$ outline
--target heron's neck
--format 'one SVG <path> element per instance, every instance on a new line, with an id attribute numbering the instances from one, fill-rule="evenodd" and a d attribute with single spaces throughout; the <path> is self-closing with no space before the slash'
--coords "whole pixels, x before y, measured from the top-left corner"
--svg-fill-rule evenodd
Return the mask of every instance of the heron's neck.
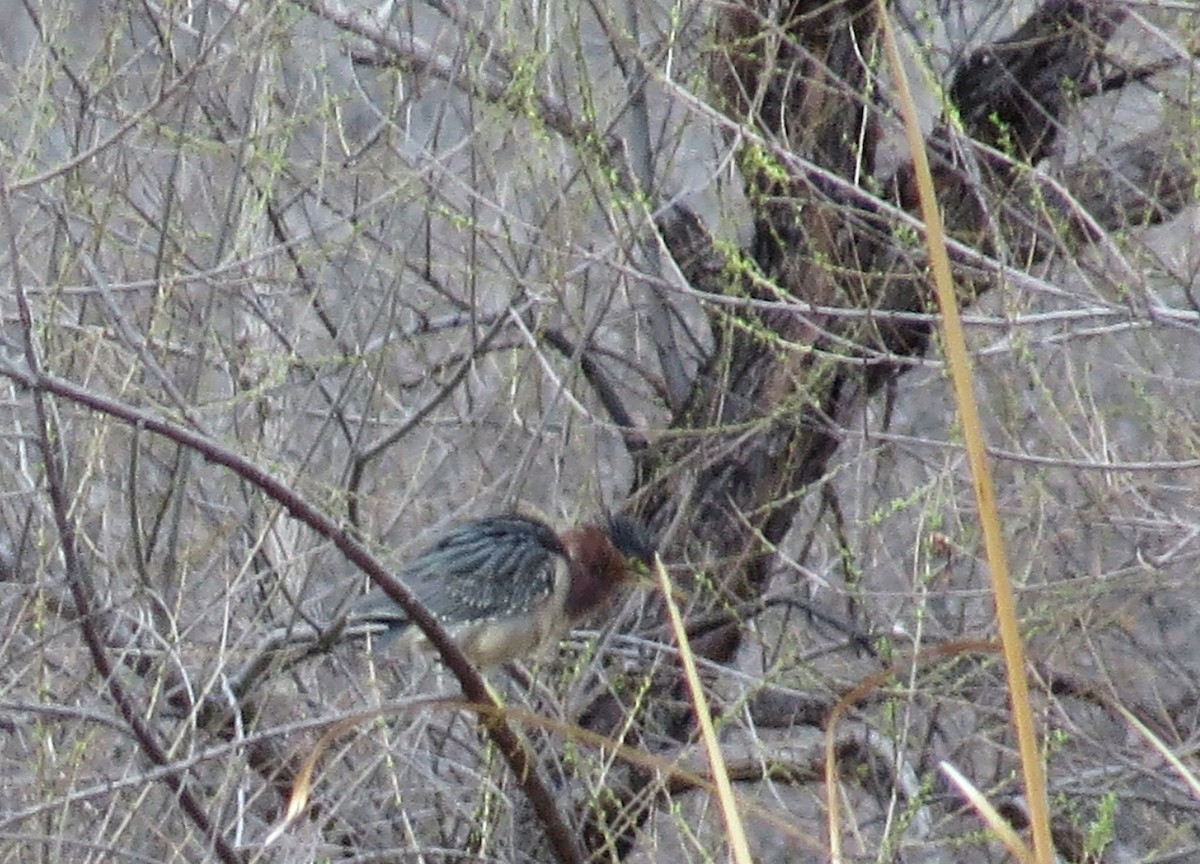
<path id="1" fill-rule="evenodd" d="M 583 616 L 606 600 L 612 593 L 621 579 L 624 572 L 623 558 L 613 546 L 606 533 L 593 526 L 585 526 L 563 534 L 563 540 L 568 552 L 568 567 L 569 583 L 564 610 L 567 618 L 573 621 Z"/>

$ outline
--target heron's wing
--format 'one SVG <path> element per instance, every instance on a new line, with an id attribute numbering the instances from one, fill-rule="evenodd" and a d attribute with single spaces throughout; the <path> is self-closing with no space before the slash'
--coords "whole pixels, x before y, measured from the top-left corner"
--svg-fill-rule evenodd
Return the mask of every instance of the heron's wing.
<path id="1" fill-rule="evenodd" d="M 541 521 L 521 516 L 498 516 L 462 523 L 440 536 L 434 544 L 408 562 L 398 575 L 438 620 L 447 625 L 509 617 L 528 612 L 551 598 L 566 553 L 555 533 Z M 383 592 L 376 588 L 357 604 L 353 618 L 360 622 L 373 622 L 397 628 L 408 624 L 407 615 Z"/>

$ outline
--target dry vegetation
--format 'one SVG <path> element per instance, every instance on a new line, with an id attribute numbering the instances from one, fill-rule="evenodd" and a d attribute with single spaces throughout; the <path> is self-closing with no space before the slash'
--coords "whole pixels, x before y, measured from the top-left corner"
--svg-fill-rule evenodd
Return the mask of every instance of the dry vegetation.
<path id="1" fill-rule="evenodd" d="M 25 3 L 0 4 L 0 400 L 0 861 L 725 861 L 726 834 L 660 596 L 639 590 L 544 665 L 490 676 L 511 710 L 500 727 L 439 700 L 461 690 L 441 665 L 365 654 L 357 644 L 281 645 L 321 629 L 379 566 L 393 570 L 440 525 L 519 504 L 563 525 L 613 509 L 639 514 L 654 530 L 680 597 L 751 846 L 760 862 L 828 861 L 832 827 L 853 862 L 992 862 L 1008 857 L 937 764 L 951 762 L 1021 830 L 1027 820 L 976 508 L 940 344 L 913 179 L 874 2 L 419 2 Z M 1200 16 L 1192 2 L 906 0 L 888 5 L 919 96 L 969 337 L 1019 603 L 1060 861 L 1103 864 L 1200 860 L 1200 591 L 1200 216 Z M 304 814 L 269 843 L 305 755 L 321 752 Z M 836 742 L 840 819 L 829 819 L 823 737 Z"/>

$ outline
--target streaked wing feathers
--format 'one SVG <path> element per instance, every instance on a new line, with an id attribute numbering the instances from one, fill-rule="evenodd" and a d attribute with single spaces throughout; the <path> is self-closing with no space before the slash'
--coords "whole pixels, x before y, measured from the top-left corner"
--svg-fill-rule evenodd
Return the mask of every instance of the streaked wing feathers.
<path id="1" fill-rule="evenodd" d="M 529 611 L 552 594 L 565 551 L 555 533 L 539 520 L 512 515 L 486 518 L 457 525 L 439 537 L 434 544 L 405 564 L 399 575 L 436 618 L 447 625 L 505 617 Z M 379 589 L 365 596 L 359 606 L 360 618 L 395 624 L 406 623 L 405 614 Z"/>

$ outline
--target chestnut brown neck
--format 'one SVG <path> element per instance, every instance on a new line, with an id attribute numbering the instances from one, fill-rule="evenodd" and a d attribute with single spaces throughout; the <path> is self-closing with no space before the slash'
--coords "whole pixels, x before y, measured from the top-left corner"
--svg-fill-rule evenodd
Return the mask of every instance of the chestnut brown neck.
<path id="1" fill-rule="evenodd" d="M 613 545 L 607 533 L 596 526 L 586 525 L 565 532 L 560 536 L 567 551 L 569 582 L 564 612 L 572 622 L 588 613 L 609 597 L 628 574 L 624 557 Z"/>

